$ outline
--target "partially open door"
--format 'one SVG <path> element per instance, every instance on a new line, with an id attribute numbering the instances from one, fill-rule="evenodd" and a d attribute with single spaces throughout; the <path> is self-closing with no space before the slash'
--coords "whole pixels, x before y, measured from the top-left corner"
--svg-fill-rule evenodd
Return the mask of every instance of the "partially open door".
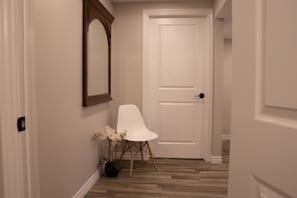
<path id="1" fill-rule="evenodd" d="M 37 149 L 37 137 L 34 130 L 36 124 L 33 120 L 33 116 L 34 102 L 33 98 L 34 88 L 34 57 L 33 53 L 34 46 L 32 41 L 34 36 L 34 31 L 32 19 L 32 0 L 1 0 L 0 5 L 0 154 L 0 198 L 36 198 L 40 197 L 39 193 L 38 170 Z"/>
<path id="2" fill-rule="evenodd" d="M 297 0 L 235 0 L 232 5 L 233 13 L 233 70 L 232 129 L 229 192 L 229 198 L 266 198 L 297 197 L 297 70 Z"/>

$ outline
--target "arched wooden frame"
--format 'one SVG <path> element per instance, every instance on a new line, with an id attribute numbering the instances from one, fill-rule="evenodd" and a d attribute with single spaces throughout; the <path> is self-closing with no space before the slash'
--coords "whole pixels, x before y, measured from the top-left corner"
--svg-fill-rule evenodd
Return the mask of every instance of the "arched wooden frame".
<path id="1" fill-rule="evenodd" d="M 111 25 L 114 19 L 114 18 L 104 6 L 97 0 L 83 0 L 83 106 L 88 106 L 106 102 L 112 100 L 111 95 L 111 84 L 110 86 L 111 71 L 110 64 L 111 60 L 110 56 L 111 52 Z M 105 88 L 109 91 L 108 92 L 95 95 L 90 95 L 88 92 L 89 88 L 88 79 L 89 78 L 88 73 L 89 66 L 88 63 L 88 33 L 90 24 L 94 19 L 98 19 L 102 24 L 105 29 L 107 38 L 108 46 L 108 77 L 107 75 L 108 83 L 107 81 L 108 87 Z M 94 86 L 101 86 L 99 85 L 91 85 Z"/>

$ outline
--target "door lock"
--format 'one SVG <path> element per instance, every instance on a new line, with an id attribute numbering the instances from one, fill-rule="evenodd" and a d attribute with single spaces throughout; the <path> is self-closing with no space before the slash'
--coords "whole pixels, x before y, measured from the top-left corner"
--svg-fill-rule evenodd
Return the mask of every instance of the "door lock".
<path id="1" fill-rule="evenodd" d="M 195 94 L 193 99 L 202 99 L 206 96 L 205 95 L 204 93 L 199 93 L 201 94 L 196 95 Z"/>
<path id="2" fill-rule="evenodd" d="M 202 99 L 206 96 L 205 95 L 204 93 L 200 93 L 199 96 L 200 99 Z"/>

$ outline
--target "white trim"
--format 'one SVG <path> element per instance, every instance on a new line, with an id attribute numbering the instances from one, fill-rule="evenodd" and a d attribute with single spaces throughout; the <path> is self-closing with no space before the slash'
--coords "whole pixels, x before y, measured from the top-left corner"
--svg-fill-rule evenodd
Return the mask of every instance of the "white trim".
<path id="1" fill-rule="evenodd" d="M 149 66 L 148 68 L 149 63 L 149 59 L 147 53 L 148 55 L 149 49 L 148 50 L 149 42 L 149 38 L 148 40 L 149 32 L 148 34 L 149 28 L 149 17 L 145 10 L 144 9 L 143 16 L 143 99 L 142 112 L 144 120 L 146 121 L 149 126 L 150 124 L 150 122 L 149 122 L 151 119 L 149 115 L 148 116 L 149 105 L 148 98 L 151 94 L 150 93 L 149 86 L 150 84 L 149 79 L 146 74 L 150 73 Z"/>
<path id="2" fill-rule="evenodd" d="M 149 19 L 149 18 L 164 17 L 176 16 L 189 17 L 208 17 L 212 16 L 212 9 L 147 9 L 143 11 L 143 18 L 147 20 L 143 21 L 146 23 L 142 24 L 147 27 L 148 27 L 149 24 L 147 23 Z M 147 28 L 146 30 L 148 30 Z"/>
<path id="3" fill-rule="evenodd" d="M 73 197 L 74 198 L 83 198 L 93 186 L 97 181 L 99 178 L 100 180 L 100 175 L 98 169 L 87 181 L 79 190 Z"/>
<path id="4" fill-rule="evenodd" d="M 152 116 L 150 110 L 149 102 L 151 97 L 150 88 L 150 84 L 148 75 L 150 74 L 149 61 L 148 55 L 149 49 L 148 36 L 149 38 L 149 19 L 156 17 L 172 16 L 195 17 L 207 17 L 209 24 L 209 58 L 208 62 L 209 68 L 208 67 L 209 77 L 209 81 L 206 88 L 208 91 L 209 104 L 207 105 L 208 111 L 205 117 L 207 120 L 208 126 L 205 126 L 203 131 L 207 131 L 202 134 L 202 157 L 207 161 L 211 161 L 212 139 L 212 128 L 213 90 L 213 9 L 149 9 L 143 11 L 143 106 L 142 113 L 143 111 L 143 116 L 148 125 L 151 125 Z"/>
<path id="5" fill-rule="evenodd" d="M 213 128 L 213 72 L 214 74 L 213 65 L 213 20 L 213 10 L 211 9 L 210 8 L 208 16 L 209 20 L 209 35 L 210 33 L 209 40 L 210 38 L 209 44 L 210 42 L 209 49 L 209 83 L 208 87 L 209 103 L 208 110 L 209 108 L 208 117 L 208 132 L 207 130 L 208 136 L 206 148 L 208 149 L 205 152 L 205 160 L 209 161 L 210 159 L 211 154 L 212 150 L 212 144 L 213 132 L 212 134 Z"/>
<path id="6" fill-rule="evenodd" d="M 231 135 L 229 134 L 222 134 L 221 138 L 223 142 L 225 140 L 230 140 L 231 139 Z"/>
<path id="7" fill-rule="evenodd" d="M 213 156 L 212 154 L 211 158 L 210 162 L 212 163 L 210 164 L 222 164 L 222 156 Z"/>
<path id="8" fill-rule="evenodd" d="M 37 125 L 36 106 L 36 92 L 35 87 L 36 83 L 35 74 L 35 39 L 34 12 L 33 0 L 24 0 L 24 54 L 25 90 L 25 99 L 26 101 L 25 108 L 27 124 L 26 147 L 27 164 L 28 182 L 29 193 L 31 198 L 39 198 L 40 196 L 39 168 L 38 153 Z"/>

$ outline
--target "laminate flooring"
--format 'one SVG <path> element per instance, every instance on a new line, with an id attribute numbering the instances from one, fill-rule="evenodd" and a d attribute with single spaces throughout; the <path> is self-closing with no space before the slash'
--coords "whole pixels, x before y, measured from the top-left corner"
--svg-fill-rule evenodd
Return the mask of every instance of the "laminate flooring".
<path id="1" fill-rule="evenodd" d="M 135 168 L 133 171 L 133 176 L 129 177 L 129 161 L 122 161 L 121 164 L 122 169 L 117 178 L 111 178 L 102 176 L 84 198 L 178 198 L 182 197 L 187 198 L 227 198 L 229 158 L 229 141 L 224 141 L 222 150 L 223 160 L 223 164 L 211 164 L 202 160 L 178 159 L 156 159 L 158 171 L 155 171 L 150 160 L 143 163 L 140 161 L 135 161 Z"/>

